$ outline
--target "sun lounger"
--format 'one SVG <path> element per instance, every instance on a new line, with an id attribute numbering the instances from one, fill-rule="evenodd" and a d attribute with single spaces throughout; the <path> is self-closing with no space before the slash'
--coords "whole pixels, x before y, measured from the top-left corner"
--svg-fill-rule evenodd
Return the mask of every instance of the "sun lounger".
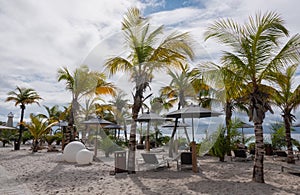
<path id="1" fill-rule="evenodd" d="M 163 159 L 159 160 L 156 155 L 157 154 L 151 153 L 141 153 L 141 155 L 144 161 L 145 162 L 138 165 L 139 166 L 138 169 L 141 165 L 145 166 L 146 170 L 167 167 L 169 168 L 169 163 L 167 159 Z"/>
<path id="2" fill-rule="evenodd" d="M 177 170 L 190 169 L 194 168 L 193 167 L 192 162 L 192 152 L 182 152 L 175 158 L 177 162 Z M 198 164 L 197 162 L 197 166 L 199 166 Z"/>
<path id="3" fill-rule="evenodd" d="M 252 154 L 248 154 L 245 149 L 236 149 L 238 150 L 234 150 L 230 153 L 232 154 L 231 159 L 231 160 L 240 161 L 238 160 L 242 161 L 246 161 L 251 160 L 253 159 L 253 155 Z"/>
<path id="4" fill-rule="evenodd" d="M 281 150 L 276 150 L 278 151 L 273 151 L 273 160 L 278 160 L 285 161 L 287 157 L 287 153 L 286 152 Z"/>

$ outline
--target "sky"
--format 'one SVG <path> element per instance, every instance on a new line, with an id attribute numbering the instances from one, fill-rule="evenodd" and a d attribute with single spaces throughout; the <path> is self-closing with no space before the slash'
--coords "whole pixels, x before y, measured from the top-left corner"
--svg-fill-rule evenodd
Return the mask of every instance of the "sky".
<path id="1" fill-rule="evenodd" d="M 203 33 L 209 24 L 220 18 L 232 18 L 239 22 L 244 22 L 248 17 L 258 12 L 275 11 L 282 16 L 291 35 L 300 32 L 299 13 L 300 1 L 294 0 L 267 0 L 263 1 L 259 0 L 246 1 L 242 0 L 144 0 L 91 0 L 87 1 L 77 0 L 12 0 L 8 1 L 0 0 L 0 121 L 6 121 L 8 112 L 12 112 L 15 116 L 14 120 L 19 120 L 21 110 L 11 102 L 5 102 L 8 92 L 15 90 L 16 86 L 35 89 L 43 99 L 40 103 L 40 107 L 36 105 L 27 105 L 25 112 L 25 121 L 31 113 L 46 113 L 43 105 L 50 107 L 54 105 L 66 106 L 71 100 L 71 94 L 65 90 L 65 83 L 56 81 L 58 68 L 65 67 L 72 71 L 84 64 L 88 65 L 91 70 L 103 71 L 103 62 L 109 57 L 123 54 L 121 26 L 122 17 L 130 7 L 137 7 L 141 9 L 145 17 L 149 17 L 151 24 L 159 26 L 163 25 L 168 29 L 183 32 L 190 32 L 198 46 L 196 50 L 197 58 L 196 66 L 198 62 L 217 59 L 223 48 L 213 40 L 203 41 Z M 127 76 L 119 73 L 110 80 L 123 89 L 128 88 Z M 169 82 L 163 73 L 157 75 L 152 84 L 155 90 Z M 271 116 L 267 115 L 267 119 L 274 120 L 281 116 L 277 115 Z M 298 76 L 296 81 L 300 81 Z"/>

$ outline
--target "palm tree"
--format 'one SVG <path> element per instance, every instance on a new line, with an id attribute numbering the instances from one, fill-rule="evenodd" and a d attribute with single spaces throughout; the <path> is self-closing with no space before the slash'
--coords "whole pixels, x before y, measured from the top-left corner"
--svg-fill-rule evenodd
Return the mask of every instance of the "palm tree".
<path id="1" fill-rule="evenodd" d="M 129 99 L 125 99 L 126 95 L 127 95 L 124 91 L 120 90 L 117 90 L 117 92 L 116 96 L 114 96 L 112 100 L 109 101 L 113 108 L 112 111 L 118 124 L 122 124 L 124 127 L 124 133 L 126 143 L 128 139 L 127 136 L 127 132 L 126 117 L 129 116 L 129 112 L 128 111 L 130 107 L 129 104 Z"/>
<path id="2" fill-rule="evenodd" d="M 264 183 L 263 161 L 264 155 L 263 129 L 262 125 L 267 111 L 273 113 L 270 104 L 271 87 L 265 84 L 271 74 L 278 71 L 282 67 L 288 64 L 299 62 L 299 55 L 296 50 L 299 49 L 299 35 L 296 35 L 289 39 L 287 43 L 283 47 L 279 47 L 279 41 L 288 35 L 288 30 L 284 27 L 282 18 L 277 14 L 273 12 L 269 12 L 263 15 L 258 13 L 255 18 L 249 17 L 249 23 L 241 25 L 231 19 L 221 19 L 217 21 L 209 27 L 205 34 L 205 39 L 215 38 L 220 42 L 232 49 L 232 51 L 224 51 L 221 60 L 222 64 L 236 74 L 235 79 L 242 81 L 244 85 L 238 86 L 244 95 L 240 98 L 248 105 L 248 110 L 249 120 L 253 121 L 256 141 L 255 156 L 253 171 L 253 181 L 257 182 Z"/>
<path id="3" fill-rule="evenodd" d="M 42 99 L 37 93 L 34 89 L 30 88 L 22 88 L 17 86 L 16 89 L 16 91 L 12 91 L 8 92 L 8 96 L 6 100 L 6 102 L 11 101 L 15 102 L 15 106 L 20 105 L 21 110 L 20 125 L 18 139 L 15 143 L 14 149 L 19 151 L 22 138 L 22 134 L 24 130 L 24 126 L 23 122 L 24 114 L 26 107 L 26 105 L 35 103 L 39 105 L 39 103 L 38 101 Z"/>
<path id="4" fill-rule="evenodd" d="M 287 163 L 295 164 L 295 161 L 293 153 L 293 149 L 291 139 L 291 129 L 292 121 L 295 120 L 295 116 L 290 113 L 297 108 L 300 104 L 300 85 L 298 85 L 294 91 L 292 91 L 293 83 L 293 78 L 295 75 L 296 69 L 297 71 L 298 64 L 294 64 L 296 65 L 292 65 L 287 68 L 285 73 L 279 73 L 275 75 L 276 80 L 279 87 L 275 94 L 274 92 L 274 97 L 273 97 L 276 105 L 280 108 L 282 112 L 282 116 L 284 121 L 286 134 L 286 141 L 288 152 Z"/>
<path id="5" fill-rule="evenodd" d="M 38 150 L 39 142 L 44 135 L 48 133 L 51 129 L 52 126 L 56 124 L 56 122 L 50 123 L 46 120 L 45 121 L 44 117 L 36 116 L 31 113 L 30 115 L 31 123 L 24 125 L 26 126 L 33 137 L 33 152 L 37 152 Z"/>
<path id="6" fill-rule="evenodd" d="M 236 74 L 229 69 L 225 66 L 220 66 L 211 62 L 209 62 L 202 65 L 205 66 L 201 72 L 201 68 L 196 68 L 193 70 L 196 78 L 201 77 L 214 88 L 215 96 L 217 102 L 222 103 L 224 108 L 225 114 L 225 124 L 227 133 L 226 140 L 226 144 L 229 146 L 231 145 L 231 134 L 232 118 L 233 112 L 237 109 L 247 111 L 247 108 L 240 102 L 238 100 L 240 96 L 239 87 L 244 84 L 235 79 Z M 228 155 L 231 155 L 231 150 L 228 146 L 228 151 L 226 151 Z"/>
<path id="7" fill-rule="evenodd" d="M 69 140 L 65 140 L 64 145 L 74 140 L 76 135 L 76 131 L 74 127 L 75 119 L 77 116 L 80 107 L 79 100 L 84 96 L 92 94 L 97 94 L 95 95 L 104 94 L 110 94 L 114 92 L 113 87 L 112 89 L 112 84 L 105 82 L 106 76 L 102 73 L 94 72 L 90 71 L 88 67 L 84 65 L 82 65 L 74 71 L 73 76 L 66 67 L 62 68 L 58 70 L 58 81 L 64 80 L 66 83 L 66 89 L 72 92 L 72 99 L 69 117 L 68 126 L 66 129 L 66 133 Z"/>
<path id="8" fill-rule="evenodd" d="M 81 103 L 80 108 L 80 112 L 79 112 L 82 119 L 80 120 L 86 121 L 90 119 L 89 117 L 93 114 L 96 113 L 96 105 L 95 105 L 97 101 L 103 101 L 102 99 L 98 97 L 94 98 L 86 97 L 83 106 Z M 87 141 L 89 142 L 89 139 L 86 139 L 86 134 L 87 132 L 90 137 L 90 129 L 88 125 L 86 124 L 82 131 L 82 139 L 84 142 Z"/>
<path id="9" fill-rule="evenodd" d="M 59 110 L 59 106 L 57 105 L 53 105 L 55 106 L 49 107 L 44 105 L 45 108 L 47 112 L 48 116 L 43 114 L 38 114 L 38 116 L 43 118 L 47 119 L 49 123 L 59 122 L 60 118 L 62 114 L 62 111 Z M 49 132 L 52 133 L 52 132 L 53 131 Z"/>
<path id="10" fill-rule="evenodd" d="M 131 80 L 135 85 L 135 92 L 133 96 L 134 101 L 132 109 L 132 122 L 130 134 L 129 151 L 128 165 L 129 173 L 135 173 L 135 157 L 136 135 L 136 120 L 145 98 L 144 93 L 149 86 L 153 76 L 153 71 L 162 69 L 169 66 L 177 66 L 188 57 L 193 58 L 193 52 L 189 42 L 190 38 L 188 33 L 179 34 L 175 32 L 169 35 L 159 43 L 160 37 L 163 33 L 163 26 L 153 29 L 146 18 L 142 17 L 140 10 L 136 8 L 130 8 L 123 19 L 122 25 L 122 29 L 124 33 L 126 42 L 130 49 L 130 53 L 128 58 L 118 57 L 109 58 L 105 65 L 111 74 L 114 74 L 118 71 L 122 71 L 129 72 Z"/>
<path id="11" fill-rule="evenodd" d="M 187 96 L 191 97 L 195 97 L 196 96 L 195 91 L 191 83 L 192 76 L 191 78 L 190 74 L 189 69 L 187 65 L 183 66 L 181 66 L 181 70 L 180 73 L 174 72 L 170 70 L 168 71 L 168 75 L 172 78 L 170 84 L 167 86 L 161 88 L 160 92 L 162 96 L 167 96 L 169 99 L 178 101 L 178 106 L 177 108 L 178 110 L 186 106 L 187 102 L 186 103 L 186 98 Z M 174 145 L 173 144 L 174 138 L 176 132 L 176 128 L 175 126 L 172 132 L 170 143 L 170 146 Z M 190 141 L 187 131 L 186 127 L 185 126 L 184 130 L 187 140 L 188 144 Z M 172 149 L 174 147 L 170 147 L 169 150 L 169 156 L 173 156 Z M 177 117 L 175 122 L 177 125 L 178 118 Z"/>

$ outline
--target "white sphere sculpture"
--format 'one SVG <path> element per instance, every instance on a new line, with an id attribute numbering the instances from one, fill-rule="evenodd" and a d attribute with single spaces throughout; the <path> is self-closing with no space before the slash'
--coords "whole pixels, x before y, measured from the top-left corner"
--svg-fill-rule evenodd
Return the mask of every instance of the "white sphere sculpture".
<path id="1" fill-rule="evenodd" d="M 82 143 L 78 141 L 74 141 L 72 142 L 71 142 L 65 146 L 64 150 L 63 155 L 64 160 L 68 162 L 76 162 L 76 156 L 79 151 L 83 149 L 85 149 L 85 145 Z"/>
<path id="2" fill-rule="evenodd" d="M 86 149 L 83 149 L 79 151 L 76 156 L 76 162 L 79 164 L 83 165 L 91 163 L 93 160 L 93 153 Z"/>

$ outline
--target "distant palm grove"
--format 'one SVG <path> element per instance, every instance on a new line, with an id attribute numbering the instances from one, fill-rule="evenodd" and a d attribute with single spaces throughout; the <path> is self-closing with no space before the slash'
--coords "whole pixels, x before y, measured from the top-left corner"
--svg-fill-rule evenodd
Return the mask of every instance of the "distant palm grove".
<path id="1" fill-rule="evenodd" d="M 282 118 L 282 126 L 284 130 L 283 145 L 287 148 L 288 154 L 285 162 L 295 164 L 293 146 L 300 146 L 298 141 L 291 138 L 292 126 L 296 118 L 293 114 L 300 104 L 300 85 L 293 84 L 300 58 L 300 34 L 291 35 L 285 26 L 283 18 L 275 12 L 259 13 L 250 17 L 245 23 L 241 24 L 231 19 L 220 19 L 209 25 L 203 33 L 205 41 L 217 41 L 221 48 L 225 48 L 219 60 L 219 64 L 212 62 L 197 62 L 196 68 L 191 65 L 194 59 L 198 59 L 202 56 L 195 56 L 195 42 L 188 32 L 180 33 L 176 31 L 167 33 L 163 25 L 156 27 L 151 26 L 150 19 L 144 17 L 138 8 L 130 8 L 125 15 L 121 23 L 124 42 L 128 49 L 128 56 L 113 56 L 105 61 L 103 72 L 91 71 L 87 65 L 81 65 L 71 72 L 66 66 L 57 70 L 57 81 L 65 83 L 65 88 L 69 93 L 72 101 L 62 107 L 58 105 L 48 107 L 44 105 L 46 114 L 30 114 L 30 121 L 24 121 L 26 107 L 32 104 L 38 104 L 42 98 L 35 89 L 17 86 L 14 90 L 7 93 L 7 102 L 13 102 L 15 106 L 20 106 L 21 112 L 17 131 L 8 134 L 4 131 L 0 132 L 0 141 L 14 142 L 14 149 L 19 151 L 22 141 L 32 139 L 33 151 L 37 153 L 43 142 L 47 142 L 49 146 L 55 141 L 63 146 L 72 141 L 80 139 L 87 144 L 91 144 L 95 138 L 95 134 L 82 122 L 97 117 L 122 126 L 124 133 L 124 137 L 118 137 L 106 129 L 107 134 L 119 147 L 128 148 L 128 173 L 135 174 L 135 151 L 137 147 L 137 134 L 140 130 L 137 124 L 138 117 L 142 112 L 149 111 L 158 114 L 174 109 L 179 109 L 194 104 L 212 110 L 212 105 L 217 104 L 223 108 L 225 123 L 218 133 L 219 137 L 210 152 L 222 161 L 225 155 L 229 154 L 237 141 L 236 129 L 239 124 L 232 117 L 235 111 L 245 112 L 254 126 L 253 131 L 255 136 L 254 147 L 254 159 L 252 181 L 264 184 L 264 163 L 265 147 L 263 126 L 265 117 L 268 112 L 273 113 L 275 109 L 280 110 Z M 129 76 L 132 92 L 122 91 L 114 82 L 108 82 L 108 77 L 114 75 L 119 72 L 124 72 Z M 152 91 L 151 84 L 157 72 L 165 72 L 170 81 L 168 85 L 164 86 L 157 92 Z M 153 136 L 155 145 L 160 146 L 173 139 L 174 130 L 170 138 L 165 138 L 157 127 Z M 54 126 L 59 126 L 62 130 L 53 132 Z M 191 143 L 186 131 L 187 143 Z M 59 125 L 64 121 L 66 125 Z M 126 129 L 129 124 L 131 129 Z"/>

